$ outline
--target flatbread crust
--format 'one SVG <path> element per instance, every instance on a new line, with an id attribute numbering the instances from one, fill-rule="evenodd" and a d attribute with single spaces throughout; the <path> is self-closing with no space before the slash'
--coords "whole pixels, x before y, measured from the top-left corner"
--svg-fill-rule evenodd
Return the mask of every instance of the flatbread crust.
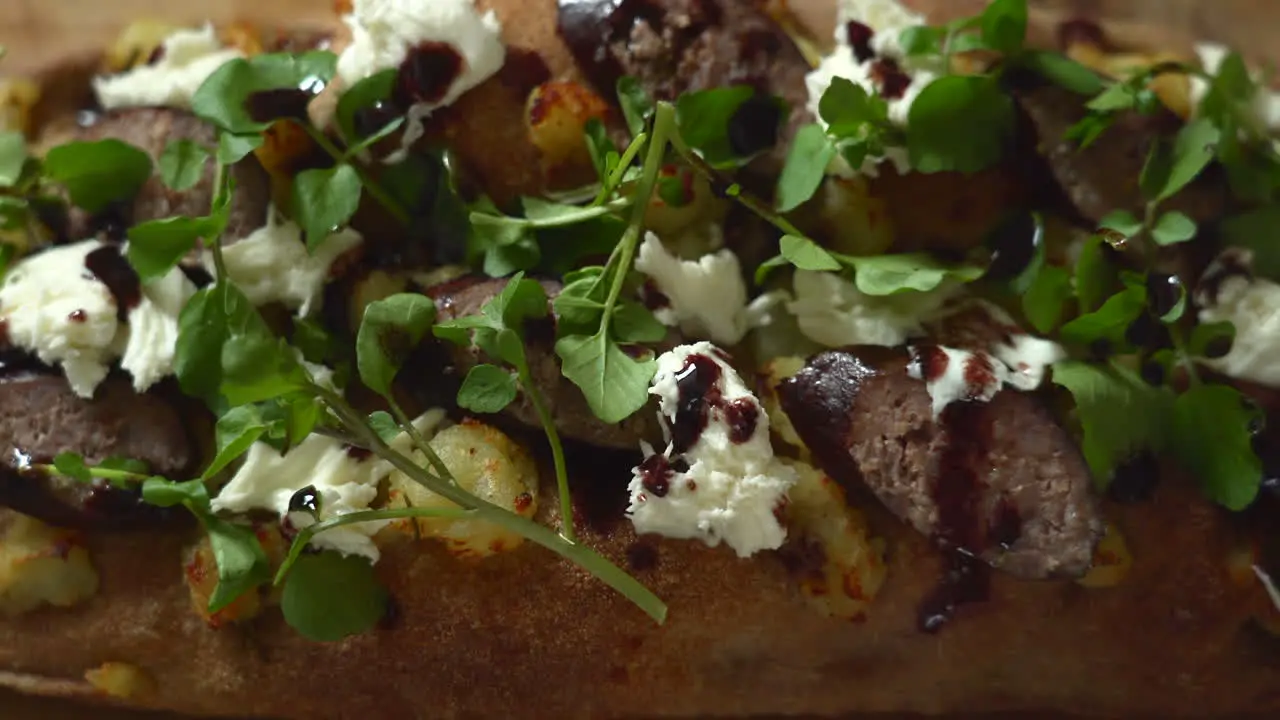
<path id="1" fill-rule="evenodd" d="M 435 541 L 388 543 L 377 569 L 398 603 L 398 617 L 387 628 L 333 645 L 312 644 L 295 634 L 273 610 L 247 625 L 211 629 L 195 614 L 182 574 L 183 549 L 197 537 L 193 529 L 88 537 L 102 586 L 94 598 L 70 610 L 45 609 L 0 622 L 0 685 L 53 695 L 81 696 L 85 672 L 110 661 L 134 664 L 155 679 L 154 692 L 129 699 L 132 705 L 208 715 L 247 714 L 287 718 L 454 717 L 736 716 L 765 714 L 941 713 L 1039 709 L 1119 717 L 1280 713 L 1280 646 L 1255 628 L 1250 617 L 1267 603 L 1257 583 L 1233 581 L 1226 560 L 1245 538 L 1183 478 L 1170 474 L 1149 503 L 1107 508 L 1135 555 L 1132 574 L 1115 589 L 1087 589 L 1069 581 L 1026 583 L 995 575 L 989 602 L 968 606 L 937 636 L 917 631 L 916 608 L 937 583 L 941 562 L 926 540 L 864 500 L 875 534 L 888 542 L 889 577 L 864 623 L 847 623 L 824 617 L 808 603 L 777 553 L 746 560 L 692 541 L 642 540 L 657 551 L 653 568 L 631 570 L 671 606 L 669 623 L 659 629 L 635 607 L 566 561 L 530 544 L 479 562 L 457 560 Z M 481 0 L 500 10 L 511 47 L 537 48 L 556 76 L 572 77 L 572 62 L 554 34 L 554 0 Z M 587 527 L 582 540 L 625 567 L 638 541 L 626 520 L 617 518 L 608 531 Z M 502 117 L 511 100 L 491 83 L 466 96 L 454 110 L 461 117 Z M 508 123 L 474 124 L 465 139 L 479 148 L 501 147 Z M 555 501 L 542 500 L 542 521 L 555 525 Z M 580 481 L 618 482 L 620 478 L 577 474 Z M 503 152 L 502 168 L 526 166 Z"/>

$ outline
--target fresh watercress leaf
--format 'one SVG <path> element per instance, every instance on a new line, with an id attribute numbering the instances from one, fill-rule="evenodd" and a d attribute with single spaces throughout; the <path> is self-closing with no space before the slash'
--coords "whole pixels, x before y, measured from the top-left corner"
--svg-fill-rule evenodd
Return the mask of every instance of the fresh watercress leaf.
<path id="1" fill-rule="evenodd" d="M 219 393 L 233 406 L 271 400 L 303 389 L 308 384 L 308 377 L 292 349 L 285 340 L 263 333 L 231 335 L 222 347 L 222 382 Z"/>
<path id="2" fill-rule="evenodd" d="M 1103 217 L 1098 223 L 1100 228 L 1111 230 L 1120 234 L 1127 238 L 1136 236 L 1143 229 L 1143 223 L 1130 212 L 1126 210 L 1115 210 Z"/>
<path id="3" fill-rule="evenodd" d="M 647 403 L 649 384 L 656 372 L 657 363 L 652 357 L 637 359 L 630 356 L 604 334 L 598 333 L 592 336 L 575 335 L 562 337 L 556 344 L 556 353 L 562 359 L 562 374 L 581 389 L 593 413 L 605 423 L 617 423 L 632 415 Z"/>
<path id="4" fill-rule="evenodd" d="M 612 324 L 613 334 L 618 342 L 642 344 L 660 342 L 667 336 L 669 329 L 656 318 L 653 312 L 641 304 L 633 301 L 621 301 L 614 307 Z"/>
<path id="5" fill-rule="evenodd" d="M 356 344 L 358 369 L 362 382 L 372 390 L 385 397 L 391 394 L 394 378 L 405 361 L 431 328 L 436 316 L 436 308 L 432 300 L 420 294 L 402 293 L 369 304 L 366 308 L 357 336 Z"/>
<path id="6" fill-rule="evenodd" d="M 220 282 L 200 290 L 187 302 L 179 316 L 179 336 L 175 347 L 174 366 L 175 373 L 185 394 L 201 398 L 211 403 L 218 398 L 223 378 L 223 347 L 231 336 L 254 333 L 269 334 L 268 328 L 252 304 L 237 287 L 227 282 Z"/>
<path id="7" fill-rule="evenodd" d="M 399 425 L 391 415 L 384 411 L 375 411 L 369 415 L 368 420 L 370 426 L 384 442 L 389 442 L 397 437 L 401 432 Z"/>
<path id="8" fill-rule="evenodd" d="M 0 230 L 15 230 L 24 226 L 30 217 L 30 206 L 26 199 L 12 196 L 0 195 Z M 5 244 L 4 247 L 14 247 L 9 244 Z"/>
<path id="9" fill-rule="evenodd" d="M 1191 331 L 1187 346 L 1187 352 L 1191 357 L 1204 358 L 1218 358 L 1228 354 L 1235 339 L 1236 330 L 1234 324 L 1224 321 L 1213 323 L 1202 323 L 1195 326 Z"/>
<path id="10" fill-rule="evenodd" d="M 732 167 L 740 158 L 732 149 L 729 137 L 729 127 L 731 119 L 744 104 L 755 96 L 756 91 L 748 86 L 732 86 L 687 93 L 680 96 L 676 102 L 677 122 L 681 135 L 689 146 L 699 151 L 705 160 L 714 167 Z"/>
<path id="11" fill-rule="evenodd" d="M 598 177 L 602 183 L 607 181 L 621 159 L 621 155 L 617 147 L 609 136 L 608 131 L 603 122 L 598 118 L 592 117 L 586 123 L 584 131 L 587 147 Z"/>
<path id="12" fill-rule="evenodd" d="M 97 213 L 113 203 L 133 198 L 151 175 L 152 163 L 150 156 L 142 150 L 115 139 L 107 139 L 96 141 L 75 141 L 54 147 L 47 154 L 44 163 L 45 175 L 67 188 L 71 202 L 91 213 Z"/>
<path id="13" fill-rule="evenodd" d="M 643 132 L 653 117 L 655 110 L 655 105 L 653 99 L 643 87 L 637 78 L 630 76 L 622 76 L 617 82 L 617 93 L 621 109 L 628 127 L 633 137 L 637 137 Z"/>
<path id="14" fill-rule="evenodd" d="M 265 131 L 276 118 L 254 117 L 249 110 L 249 99 L 256 93 L 266 91 L 298 91 L 313 95 L 333 77 L 336 65 L 336 55 L 326 51 L 309 51 L 297 54 L 272 53 L 227 61 L 207 78 L 192 97 L 192 109 L 195 114 L 225 131 L 239 135 L 249 135 Z"/>
<path id="15" fill-rule="evenodd" d="M 991 166 L 1002 157 L 1012 137 L 1015 120 L 1014 100 L 1000 88 L 995 76 L 973 76 L 951 75 L 934 80 L 921 91 L 910 107 L 906 136 L 911 165 L 918 171 L 928 173 L 951 171 L 973 173 Z"/>
<path id="16" fill-rule="evenodd" d="M 778 182 L 777 195 L 777 205 L 780 212 L 790 212 L 811 199 L 821 185 L 828 166 L 836 154 L 836 147 L 819 125 L 811 124 L 800 129 L 794 139 Z"/>
<path id="17" fill-rule="evenodd" d="M 887 103 L 880 97 L 868 94 L 864 88 L 842 77 L 835 77 L 820 99 L 819 115 L 828 126 L 827 131 L 833 136 L 839 138 L 857 137 L 862 134 L 868 125 L 876 126 L 888 123 Z"/>
<path id="18" fill-rule="evenodd" d="M 248 451 L 266 430 L 267 426 L 257 408 L 251 405 L 243 405 L 232 408 L 217 421 L 216 428 L 216 453 L 213 460 L 200 477 L 205 480 L 213 477 L 228 465 Z"/>
<path id="19" fill-rule="evenodd" d="M 478 364 L 470 370 L 458 392 L 457 399 L 459 406 L 474 412 L 488 414 L 500 412 L 516 399 L 518 391 L 517 377 L 511 372 L 490 364 Z"/>
<path id="20" fill-rule="evenodd" d="M 1093 96 L 1106 91 L 1107 86 L 1096 72 L 1076 61 L 1058 52 L 1034 50 L 1028 50 L 1021 53 L 1018 58 L 1018 63 L 1057 85 L 1080 95 Z"/>
<path id="21" fill-rule="evenodd" d="M 334 231 L 347 224 L 358 208 L 363 185 L 355 168 L 348 164 L 343 163 L 327 169 L 312 169 L 303 171 L 295 177 L 293 185 L 293 208 L 296 218 L 303 229 L 309 250 L 316 248 Z"/>
<path id="22" fill-rule="evenodd" d="M 868 295 L 882 296 L 911 291 L 927 292 L 936 289 L 947 280 L 968 283 L 979 279 L 985 272 L 985 268 L 974 265 L 945 263 L 926 253 L 910 253 L 872 256 L 854 256 L 840 255 L 838 260 L 854 269 L 854 282 L 858 290 Z"/>
<path id="23" fill-rule="evenodd" d="M 1046 335 L 1052 332 L 1057 326 L 1062 317 L 1065 306 L 1072 294 L 1071 273 L 1066 269 L 1058 266 L 1046 264 L 1041 268 L 1022 296 L 1021 307 L 1028 321 L 1037 332 Z"/>
<path id="24" fill-rule="evenodd" d="M 288 624 L 307 639 L 319 642 L 335 642 L 349 636 L 359 634 L 374 628 L 388 611 L 389 594 L 379 582 L 370 563 L 363 558 L 343 555 L 331 551 L 302 555 L 296 560 L 285 581 L 280 606 Z"/>
<path id="25" fill-rule="evenodd" d="M 1163 246 L 1176 244 L 1188 241 L 1195 237 L 1197 230 L 1196 224 L 1186 215 L 1179 211 L 1169 211 L 1162 215 L 1151 230 L 1152 237 L 1157 244 Z"/>
<path id="26" fill-rule="evenodd" d="M 1094 312 L 1079 316 L 1062 327 L 1060 333 L 1064 342 L 1087 345 L 1103 339 L 1115 347 L 1122 346 L 1125 342 L 1126 329 L 1146 310 L 1147 295 L 1146 288 L 1139 284 L 1129 286 L 1108 298 L 1099 309 Z"/>
<path id="27" fill-rule="evenodd" d="M 16 254 L 17 248 L 13 245 L 6 243 L 0 243 L 0 282 L 4 279 L 6 275 L 13 258 Z"/>
<path id="28" fill-rule="evenodd" d="M 899 35 L 899 44 L 904 54 L 909 57 L 941 54 L 946 32 L 945 28 L 925 25 L 906 27 Z"/>
<path id="29" fill-rule="evenodd" d="M 1257 93 L 1258 88 L 1241 54 L 1237 52 L 1230 52 L 1223 58 L 1202 99 L 1198 108 L 1198 115 L 1214 122 L 1216 126 L 1236 128 L 1239 124 L 1237 118 L 1241 108 L 1252 102 Z"/>
<path id="30" fill-rule="evenodd" d="M 225 608 L 242 595 L 269 580 L 271 576 L 268 560 L 260 542 L 251 528 L 225 521 L 209 513 L 201 512 L 200 516 L 210 541 L 212 551 L 218 571 L 218 583 L 210 599 L 208 609 L 212 614 Z"/>
<path id="31" fill-rule="evenodd" d="M 1207 118 L 1199 118 L 1188 123 L 1180 129 L 1172 144 L 1158 143 L 1154 145 L 1140 176 L 1140 185 L 1145 195 L 1152 201 L 1159 202 L 1171 197 L 1195 179 L 1213 159 L 1220 134 L 1219 129 Z"/>
<path id="32" fill-rule="evenodd" d="M 780 239 L 780 248 L 781 256 L 793 265 L 800 269 L 814 271 L 839 271 L 843 266 L 833 255 L 813 241 L 805 237 L 787 234 Z"/>
<path id="33" fill-rule="evenodd" d="M 69 478 L 82 482 L 89 482 L 93 479 L 90 471 L 82 456 L 77 453 L 64 451 L 55 456 L 53 464 L 58 473 Z"/>
<path id="34" fill-rule="evenodd" d="M 987 46 L 1006 55 L 1014 55 L 1022 49 L 1026 34 L 1028 13 L 1026 0 L 992 0 L 981 15 L 979 22 L 982 39 Z"/>
<path id="35" fill-rule="evenodd" d="M 1097 486 L 1103 490 L 1109 485 L 1116 467 L 1137 453 L 1148 450 L 1160 451 L 1166 444 L 1167 432 L 1166 423 L 1172 403 L 1172 395 L 1165 390 L 1150 386 L 1129 370 L 1119 367 L 1072 361 L 1055 363 L 1052 370 L 1052 381 L 1068 390 L 1074 399 L 1078 418 L 1083 434 L 1081 448 Z"/>
<path id="36" fill-rule="evenodd" d="M 198 479 L 182 482 L 175 482 L 159 477 L 149 477 L 142 483 L 141 490 L 143 501 L 150 505 L 165 508 L 183 505 L 198 511 L 207 510 L 210 500 L 207 488 L 203 481 Z"/>
<path id="37" fill-rule="evenodd" d="M 1075 289 L 1079 304 L 1079 312 L 1083 314 L 1090 313 L 1099 308 L 1116 289 L 1119 282 L 1119 274 L 1110 258 L 1111 250 L 1101 236 L 1094 235 L 1085 241 L 1075 268 Z"/>
<path id="38" fill-rule="evenodd" d="M 1087 109 L 1107 113 L 1136 108 L 1137 103 L 1137 88 L 1128 83 L 1116 83 L 1107 86 L 1095 97 L 1086 104 Z"/>
<path id="39" fill-rule="evenodd" d="M 592 266 L 565 276 L 563 289 L 552 302 L 562 334 L 592 334 L 599 325 L 606 306 L 608 287 L 602 280 L 604 267 Z"/>
<path id="40" fill-rule="evenodd" d="M 340 97 L 335 112 L 335 120 L 342 135 L 348 145 L 353 145 L 364 138 L 357 127 L 356 118 L 359 112 L 391 99 L 394 90 L 398 69 L 392 68 L 376 73 L 357 82 L 346 89 Z M 376 129 L 374 135 L 381 134 Z"/>
<path id="41" fill-rule="evenodd" d="M 142 281 L 148 281 L 165 275 L 204 238 L 216 237 L 219 230 L 215 221 L 207 217 L 174 216 L 167 218 L 149 221 L 135 225 L 127 231 L 129 242 L 126 255 L 129 261 Z"/>
<path id="42" fill-rule="evenodd" d="M 13 187 L 23 175 L 23 170 L 28 157 L 25 140 L 22 133 L 15 131 L 0 132 L 0 188 L 6 188 Z"/>
<path id="43" fill-rule="evenodd" d="M 1262 478 L 1262 465 L 1251 445 L 1252 428 L 1262 413 L 1234 388 L 1226 385 L 1204 384 L 1194 386 L 1178 396 L 1173 406 L 1171 448 L 1181 465 L 1194 475 L 1210 498 L 1230 510 L 1239 511 L 1249 506 L 1257 496 Z"/>
<path id="44" fill-rule="evenodd" d="M 258 134 L 246 135 L 237 135 L 227 132 L 219 133 L 216 160 L 220 163 L 228 166 L 235 164 L 261 146 L 264 142 L 263 136 Z"/>
<path id="45" fill-rule="evenodd" d="M 195 186 L 203 176 L 205 166 L 210 157 L 209 150 L 189 139 L 176 139 L 168 142 L 159 159 L 158 166 L 161 180 L 170 190 L 185 191 Z"/>

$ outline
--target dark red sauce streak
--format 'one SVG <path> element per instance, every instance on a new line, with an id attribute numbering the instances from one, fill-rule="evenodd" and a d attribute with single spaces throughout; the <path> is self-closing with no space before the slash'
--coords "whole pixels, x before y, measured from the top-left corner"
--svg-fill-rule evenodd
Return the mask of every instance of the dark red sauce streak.
<path id="1" fill-rule="evenodd" d="M 750 440 L 755 433 L 759 417 L 759 406 L 749 398 L 741 398 L 723 406 L 722 411 L 730 427 L 730 440 L 736 444 L 742 444 Z"/>
<path id="2" fill-rule="evenodd" d="M 280 119 L 305 119 L 307 115 L 307 107 L 313 95 L 308 90 L 293 88 L 281 88 L 252 92 L 244 102 L 244 110 L 254 122 L 265 123 Z"/>
<path id="3" fill-rule="evenodd" d="M 720 365 L 712 358 L 699 354 L 693 354 L 686 359 L 684 367 L 675 375 L 679 398 L 676 412 L 671 429 L 674 452 L 682 455 L 695 445 L 706 428 L 711 408 L 721 405 L 723 398 L 719 382 L 722 376 Z"/>
<path id="4" fill-rule="evenodd" d="M 638 469 L 642 485 L 646 492 L 656 497 L 665 497 L 670 489 L 670 481 L 674 474 L 668 459 L 662 453 L 655 453 L 644 460 Z"/>
<path id="5" fill-rule="evenodd" d="M 950 360 L 949 356 L 939 347 L 934 345 L 912 346 L 909 350 L 910 358 L 909 362 L 912 374 L 918 375 L 924 382 L 934 382 L 940 378 L 946 373 Z"/>
<path id="6" fill-rule="evenodd" d="M 888 58 L 881 58 L 874 62 L 871 68 L 871 77 L 878 87 L 880 95 L 886 99 L 900 99 L 905 93 L 911 82 L 910 76 L 903 72 L 895 60 Z"/>
<path id="7" fill-rule="evenodd" d="M 120 251 L 120 247 L 112 245 L 99 248 L 89 253 L 85 259 L 85 267 L 101 282 L 106 285 L 116 302 L 118 319 L 123 322 L 127 317 L 128 312 L 141 302 L 141 286 L 139 277 Z"/>
<path id="8" fill-rule="evenodd" d="M 358 461 L 363 461 L 373 456 L 372 450 L 348 444 L 345 447 L 346 454 L 351 458 Z"/>
<path id="9" fill-rule="evenodd" d="M 870 44 L 874 36 L 874 31 L 868 26 L 858 21 L 849 21 L 845 27 L 846 36 L 855 58 L 861 63 L 876 57 Z"/>
<path id="10" fill-rule="evenodd" d="M 437 103 L 444 99 L 452 85 L 465 69 L 465 59 L 448 43 L 426 41 L 416 46 L 410 51 L 400 66 L 397 77 L 397 89 L 401 100 L 407 104 L 420 102 Z"/>

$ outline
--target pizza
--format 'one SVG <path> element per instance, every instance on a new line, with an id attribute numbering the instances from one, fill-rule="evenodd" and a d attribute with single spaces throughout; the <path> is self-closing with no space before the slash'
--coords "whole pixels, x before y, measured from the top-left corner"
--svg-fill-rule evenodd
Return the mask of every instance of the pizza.
<path id="1" fill-rule="evenodd" d="M 351 0 L 321 29 L 134 23 L 101 56 L 0 85 L 0 688 L 192 714 L 275 718 L 839 716 L 1023 711 L 1109 717 L 1269 715 L 1280 711 L 1276 389 L 1280 387 L 1280 257 L 1268 242 L 1280 217 L 1280 106 L 1263 63 L 1222 45 L 1126 47 L 1086 15 L 1043 26 L 1020 0 L 954 5 L 842 0 L 829 35 L 810 34 L 783 3 L 707 0 Z"/>

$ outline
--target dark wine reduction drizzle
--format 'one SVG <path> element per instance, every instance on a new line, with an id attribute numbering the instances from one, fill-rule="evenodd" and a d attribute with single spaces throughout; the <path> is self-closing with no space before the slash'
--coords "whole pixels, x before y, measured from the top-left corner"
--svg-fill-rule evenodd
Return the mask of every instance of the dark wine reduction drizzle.
<path id="1" fill-rule="evenodd" d="M 465 60 L 451 44 L 427 40 L 411 49 L 398 70 L 396 99 L 403 105 L 411 105 L 417 103 L 439 103 L 444 99 L 455 82 L 464 71 L 466 66 Z"/>
<path id="2" fill-rule="evenodd" d="M 719 363 L 711 357 L 700 354 L 692 354 L 686 358 L 684 366 L 675 376 L 679 399 L 674 419 L 670 425 L 674 452 L 679 455 L 688 452 L 700 439 L 708 424 L 712 411 L 718 411 L 729 426 L 730 440 L 737 444 L 746 443 L 755 433 L 759 418 L 759 406 L 748 397 L 726 402 L 721 385 L 723 372 Z"/>
<path id="3" fill-rule="evenodd" d="M 128 312 L 137 306 L 141 300 L 141 285 L 139 277 L 117 246 L 107 245 L 94 250 L 85 257 L 85 266 L 98 280 L 104 284 L 115 299 L 118 319 L 123 322 L 127 319 Z"/>

